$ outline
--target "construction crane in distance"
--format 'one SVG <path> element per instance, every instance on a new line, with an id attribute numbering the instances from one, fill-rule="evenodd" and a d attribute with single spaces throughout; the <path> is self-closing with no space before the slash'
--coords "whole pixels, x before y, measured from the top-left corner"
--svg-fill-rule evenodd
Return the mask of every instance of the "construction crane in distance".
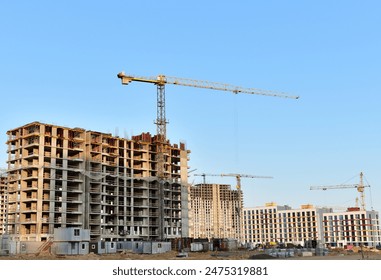
<path id="1" fill-rule="evenodd" d="M 315 205 L 316 208 L 324 208 L 329 209 L 342 210 L 346 210 L 349 208 L 347 207 L 340 206 L 336 206 L 320 205 Z"/>
<path id="2" fill-rule="evenodd" d="M 237 182 L 236 188 L 239 190 L 241 189 L 241 177 L 248 178 L 262 178 L 271 179 L 274 177 L 268 176 L 260 176 L 241 174 L 232 173 L 224 174 L 207 174 L 204 173 L 200 174 L 194 174 L 194 176 L 202 176 L 203 178 L 203 182 L 205 185 L 206 181 L 205 177 L 208 176 L 212 176 L 231 177 L 235 177 Z"/>
<path id="3" fill-rule="evenodd" d="M 194 174 L 194 176 L 202 176 L 204 184 L 206 183 L 206 176 L 212 176 L 231 177 L 235 177 L 237 181 L 236 190 L 237 188 L 237 195 L 238 201 L 242 201 L 241 179 L 241 177 L 248 178 L 268 178 L 270 179 L 274 177 L 268 176 L 260 176 L 241 174 L 232 173 L 224 174 L 209 174 L 203 173 L 201 174 Z M 241 213 L 242 215 L 242 205 L 241 203 L 240 207 L 235 207 L 236 212 L 237 214 L 238 224 L 240 228 L 240 232 L 242 232 Z"/>
<path id="4" fill-rule="evenodd" d="M 253 88 L 245 88 L 222 83 L 211 82 L 207 81 L 173 77 L 163 75 L 159 75 L 155 77 L 142 77 L 130 75 L 127 75 L 123 72 L 119 72 L 116 77 L 120 78 L 123 85 L 127 85 L 133 81 L 155 84 L 157 87 L 157 117 L 155 123 L 157 126 L 158 148 L 157 154 L 158 170 L 158 177 L 164 179 L 166 176 L 164 170 L 164 154 L 167 136 L 166 135 L 167 130 L 166 127 L 167 122 L 165 111 L 165 85 L 169 84 L 185 86 L 231 92 L 236 94 L 243 93 L 286 98 L 298 99 L 300 96 L 290 96 L 283 93 L 272 91 Z"/>
<path id="5" fill-rule="evenodd" d="M 359 184 L 344 184 L 338 185 L 318 186 L 312 186 L 311 185 L 310 190 L 322 190 L 341 189 L 352 188 L 356 188 L 357 190 L 360 194 L 360 198 L 361 208 L 362 210 L 366 210 L 365 199 L 365 192 L 364 194 L 365 187 L 370 187 L 370 185 L 364 185 L 363 180 L 363 174 L 364 173 L 360 172 L 360 180 Z M 357 203 L 357 197 L 356 199 L 356 205 Z"/>

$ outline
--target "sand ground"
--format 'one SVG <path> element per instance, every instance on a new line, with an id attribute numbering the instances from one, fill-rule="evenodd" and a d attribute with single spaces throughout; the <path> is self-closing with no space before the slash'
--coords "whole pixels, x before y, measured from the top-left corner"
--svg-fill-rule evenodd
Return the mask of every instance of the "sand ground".
<path id="1" fill-rule="evenodd" d="M 254 251 L 214 252 L 189 252 L 187 257 L 178 257 L 178 252 L 174 251 L 171 251 L 166 253 L 149 255 L 150 254 L 138 254 L 127 252 L 112 254 L 97 255 L 92 253 L 87 255 L 73 256 L 67 255 L 63 256 L 48 254 L 43 254 L 39 255 L 31 254 L 8 256 L 1 256 L 0 260 L 177 260 L 237 260 L 260 259 L 266 259 L 279 260 L 267 255 L 262 252 Z M 286 258 L 280 258 L 280 260 L 363 260 L 381 260 L 381 250 L 368 250 L 363 252 L 357 251 L 336 250 L 331 252 L 326 256 L 318 256 L 304 257 L 298 256 Z"/>

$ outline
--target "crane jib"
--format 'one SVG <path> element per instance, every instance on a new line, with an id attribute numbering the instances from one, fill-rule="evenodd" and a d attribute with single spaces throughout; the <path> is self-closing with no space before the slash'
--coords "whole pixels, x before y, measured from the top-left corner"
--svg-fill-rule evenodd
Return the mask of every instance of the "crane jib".
<path id="1" fill-rule="evenodd" d="M 202 80 L 198 80 L 186 78 L 181 78 L 162 75 L 159 75 L 155 77 L 144 77 L 124 74 L 124 72 L 120 72 L 117 76 L 122 80 L 122 84 L 128 84 L 132 81 L 150 83 L 158 85 L 162 85 L 169 84 L 185 86 L 200 88 L 209 89 L 219 91 L 228 91 L 236 94 L 240 93 L 253 94 L 274 97 L 278 97 L 295 99 L 299 99 L 299 96 L 291 96 L 281 92 L 266 90 L 255 88 L 246 88 L 218 82 L 213 82 Z"/>

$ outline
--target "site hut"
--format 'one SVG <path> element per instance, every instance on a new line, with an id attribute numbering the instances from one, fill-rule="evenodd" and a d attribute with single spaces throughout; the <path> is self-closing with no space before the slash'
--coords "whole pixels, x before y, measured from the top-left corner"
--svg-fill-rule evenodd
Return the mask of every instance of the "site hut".
<path id="1" fill-rule="evenodd" d="M 59 255 L 84 255 L 89 253 L 90 231 L 85 229 L 72 227 L 66 228 L 61 228 L 54 229 L 54 244 L 52 244 L 52 253 Z"/>

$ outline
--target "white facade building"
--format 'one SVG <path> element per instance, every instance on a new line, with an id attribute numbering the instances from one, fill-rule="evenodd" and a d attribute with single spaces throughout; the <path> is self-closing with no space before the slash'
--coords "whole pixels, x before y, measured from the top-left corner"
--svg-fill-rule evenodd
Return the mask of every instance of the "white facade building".
<path id="1" fill-rule="evenodd" d="M 323 240 L 323 213 L 331 211 L 333 209 L 321 208 L 317 208 L 309 204 L 300 206 L 300 209 L 292 209 L 288 205 L 279 206 L 274 203 L 268 203 L 263 207 L 243 208 L 243 221 L 244 243 L 254 246 L 261 244 L 291 244 L 305 246 L 309 243 Z"/>
<path id="2" fill-rule="evenodd" d="M 353 208 L 348 208 L 347 212 L 333 213 L 327 213 L 323 214 L 324 238 L 325 244 L 332 247 L 343 247 L 348 245 L 374 247 L 381 244 L 381 236 L 379 220 L 379 215 L 377 211 L 370 211 L 360 210 L 360 208 L 355 207 Z"/>
<path id="3" fill-rule="evenodd" d="M 374 247 L 381 245 L 381 235 L 379 217 L 378 211 L 366 211 L 356 207 L 349 208 L 344 212 L 333 212 L 332 208 L 317 208 L 312 205 L 302 205 L 300 209 L 292 209 L 288 205 L 278 206 L 274 203 L 267 203 L 264 207 L 243 208 L 243 239 L 245 244 L 250 244 L 253 246 L 260 244 L 290 244 L 305 246 L 311 242 L 321 242 L 330 247 L 344 247 L 348 245 Z"/>

